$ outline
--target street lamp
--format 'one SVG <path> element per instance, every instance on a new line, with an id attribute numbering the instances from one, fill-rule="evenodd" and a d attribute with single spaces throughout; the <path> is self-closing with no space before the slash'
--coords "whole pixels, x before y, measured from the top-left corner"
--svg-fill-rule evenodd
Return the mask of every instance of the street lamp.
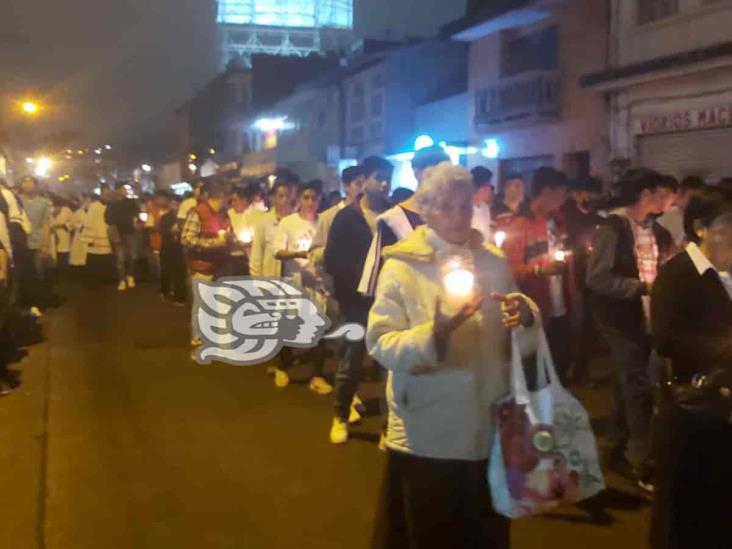
<path id="1" fill-rule="evenodd" d="M 29 101 L 24 101 L 21 105 L 22 112 L 27 115 L 33 115 L 37 114 L 40 109 L 40 107 L 38 103 L 34 101 L 28 100 Z"/>
<path id="2" fill-rule="evenodd" d="M 144 172 L 148 173 L 152 171 L 152 167 L 148 164 L 142 164 L 141 167 Z"/>

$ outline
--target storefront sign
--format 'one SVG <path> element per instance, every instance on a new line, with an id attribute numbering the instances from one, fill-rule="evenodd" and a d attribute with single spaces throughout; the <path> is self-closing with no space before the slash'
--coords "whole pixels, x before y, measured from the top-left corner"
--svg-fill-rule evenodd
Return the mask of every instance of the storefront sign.
<path id="1" fill-rule="evenodd" d="M 638 122 L 638 134 L 647 134 L 664 133 L 732 126 L 732 104 L 701 109 L 683 111 L 641 118 Z"/>

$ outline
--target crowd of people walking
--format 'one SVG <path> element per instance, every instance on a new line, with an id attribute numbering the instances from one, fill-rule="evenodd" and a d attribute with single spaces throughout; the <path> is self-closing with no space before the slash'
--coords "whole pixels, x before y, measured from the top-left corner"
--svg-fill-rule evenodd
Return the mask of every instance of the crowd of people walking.
<path id="1" fill-rule="evenodd" d="M 538 331 L 543 330 L 564 384 L 597 386 L 591 360 L 601 353 L 609 354 L 614 374 L 613 440 L 606 464 L 654 498 L 652 537 L 656 548 L 718 547 L 732 513 L 732 277 L 732 196 L 725 184 L 710 186 L 697 176 L 678 180 L 643 168 L 629 170 L 614 186 L 589 176 L 571 181 L 554 167 L 540 167 L 528 181 L 519 174 L 505 174 L 499 195 L 490 169 L 453 166 L 442 147 L 417 150 L 413 160 L 417 192 L 390 188 L 394 168 L 387 159 L 372 156 L 342 172 L 342 194 L 325 195 L 321 180 L 304 182 L 286 168 L 270 179 L 234 185 L 219 181 L 199 181 L 185 198 L 162 190 L 139 197 L 126 181 L 73 201 L 42 192 L 36 180 L 25 177 L 16 190 L 0 181 L 0 276 L 4 310 L 37 319 L 52 304 L 55 273 L 65 271 L 91 285 L 115 281 L 119 293 L 134 289 L 140 272 L 159 283 L 160 299 L 185 308 L 190 300 L 190 284 L 226 276 L 282 277 L 306 289 L 334 321 L 367 326 L 365 341 L 347 341 L 335 353 L 339 360 L 333 380 L 324 373 L 328 350 L 322 341 L 308 351 L 283 350 L 266 368 L 278 390 L 288 387 L 294 363 L 309 364 L 309 389 L 319 396 L 334 395 L 330 442 L 347 444 L 352 427 L 365 411 L 357 390 L 367 362 L 375 362 L 387 373 L 385 423 L 379 446 L 387 452 L 387 475 L 377 520 L 375 545 L 382 547 L 509 547 L 508 520 L 492 511 L 486 471 L 494 428 L 492 407 L 509 389 L 510 330 L 516 330 L 524 359 L 536 355 Z M 475 275 L 469 298 L 455 302 L 445 287 L 445 265 L 457 261 Z M 202 343 L 195 331 L 190 335 L 193 352 Z M 12 387 L 12 380 L 3 375 L 3 393 Z"/>

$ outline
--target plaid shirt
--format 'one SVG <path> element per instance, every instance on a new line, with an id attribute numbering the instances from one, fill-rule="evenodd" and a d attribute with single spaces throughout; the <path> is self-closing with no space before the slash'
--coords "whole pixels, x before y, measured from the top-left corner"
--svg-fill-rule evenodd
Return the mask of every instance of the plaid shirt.
<path id="1" fill-rule="evenodd" d="M 635 243 L 635 253 L 639 275 L 639 279 L 644 283 L 651 284 L 655 281 L 658 272 L 659 252 L 658 247 L 652 226 L 650 223 L 639 224 L 631 220 Z"/>
<path id="2" fill-rule="evenodd" d="M 201 224 L 199 215 L 195 210 L 191 210 L 188 214 L 185 221 L 181 235 L 181 242 L 183 246 L 188 248 L 209 249 L 222 248 L 226 246 L 219 237 L 205 237 L 201 236 Z"/>

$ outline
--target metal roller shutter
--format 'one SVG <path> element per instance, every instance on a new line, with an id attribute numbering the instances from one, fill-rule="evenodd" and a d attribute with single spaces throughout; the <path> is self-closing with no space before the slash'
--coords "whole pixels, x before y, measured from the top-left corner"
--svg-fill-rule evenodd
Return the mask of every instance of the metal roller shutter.
<path id="1" fill-rule="evenodd" d="M 640 165 L 663 173 L 681 177 L 689 175 L 699 175 L 711 182 L 716 181 L 723 177 L 732 176 L 732 129 L 728 128 L 715 129 L 680 133 L 645 136 L 639 137 L 638 145 Z"/>

